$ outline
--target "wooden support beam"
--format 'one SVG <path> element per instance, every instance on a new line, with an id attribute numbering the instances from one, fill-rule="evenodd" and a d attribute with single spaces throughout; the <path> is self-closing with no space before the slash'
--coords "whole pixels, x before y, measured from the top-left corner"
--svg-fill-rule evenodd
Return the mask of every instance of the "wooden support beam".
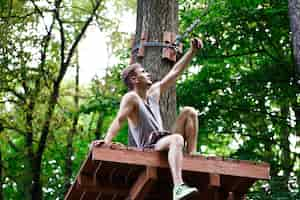
<path id="1" fill-rule="evenodd" d="M 229 192 L 229 195 L 227 199 L 225 200 L 246 200 L 246 195 L 238 192 Z"/>
<path id="2" fill-rule="evenodd" d="M 64 200 L 80 200 L 81 194 L 82 196 L 83 191 L 81 191 L 77 190 L 78 178 L 77 179 L 70 188 L 68 192 L 65 196 Z M 78 171 L 77 177 L 79 177 L 80 173 L 91 170 L 93 170 L 94 165 L 94 161 L 90 158 L 92 158 L 92 151 L 90 151 L 87 156 L 80 168 L 79 173 Z"/>
<path id="3" fill-rule="evenodd" d="M 185 155 L 183 159 L 183 170 L 224 175 L 238 176 L 242 177 L 258 179 L 264 179 L 266 180 L 270 178 L 269 175 L 270 166 L 266 164 L 257 164 L 246 161 L 217 160 L 204 157 L 205 156 L 193 156 Z M 92 159 L 95 160 L 109 161 L 114 162 L 130 164 L 157 167 L 169 168 L 167 157 L 165 153 L 152 151 L 151 152 L 145 151 L 124 150 L 105 148 L 98 147 L 92 149 Z"/>
<path id="4" fill-rule="evenodd" d="M 229 194 L 227 200 L 235 200 L 234 197 L 234 196 L 233 192 L 229 192 Z"/>
<path id="5" fill-rule="evenodd" d="M 83 174 L 80 174 L 78 178 L 78 181 L 76 185 L 77 189 L 78 190 L 88 192 L 100 192 L 104 194 L 118 194 L 122 196 L 126 196 L 129 192 L 129 188 L 125 187 L 119 187 L 121 186 L 115 187 L 114 185 L 110 184 L 105 184 L 95 183 L 92 176 L 88 176 Z"/>
<path id="6" fill-rule="evenodd" d="M 96 200 L 98 198 L 99 194 L 99 192 L 84 192 L 82 195 L 80 200 Z"/>
<path id="7" fill-rule="evenodd" d="M 79 190 L 77 190 L 76 186 L 77 182 L 75 182 L 70 188 L 68 192 L 65 196 L 64 200 L 80 200 L 80 197 L 83 192 Z"/>
<path id="8" fill-rule="evenodd" d="M 84 200 L 86 193 L 87 192 L 83 192 L 80 196 L 80 200 Z"/>
<path id="9" fill-rule="evenodd" d="M 100 200 L 101 196 L 102 196 L 102 192 L 99 192 L 98 195 L 95 200 Z"/>
<path id="10" fill-rule="evenodd" d="M 96 184 L 93 180 L 93 177 L 85 174 L 79 174 L 78 178 L 77 179 L 79 185 L 88 186 L 96 186 Z"/>
<path id="11" fill-rule="evenodd" d="M 212 173 L 214 174 L 209 174 L 209 186 L 208 184 L 209 191 L 209 195 L 210 195 L 209 199 L 214 200 L 219 200 L 220 198 L 220 193 L 219 189 L 221 188 L 219 188 L 221 185 L 220 176 L 221 175 L 217 174 Z"/>
<path id="12" fill-rule="evenodd" d="M 219 187 L 221 186 L 220 175 L 218 174 L 209 174 L 209 185 L 215 187 Z"/>
<path id="13" fill-rule="evenodd" d="M 93 177 L 93 184 L 96 185 L 97 183 L 97 179 L 99 172 L 100 174 L 100 169 L 102 165 L 103 162 L 100 161 L 97 166 L 97 167 L 94 172 Z"/>
<path id="14" fill-rule="evenodd" d="M 130 200 L 142 200 L 149 191 L 150 190 L 152 185 L 157 178 L 157 169 L 153 167 L 149 167 L 147 166 L 145 170 L 141 173 L 137 180 L 134 184 L 132 188 L 130 190 L 128 198 Z"/>

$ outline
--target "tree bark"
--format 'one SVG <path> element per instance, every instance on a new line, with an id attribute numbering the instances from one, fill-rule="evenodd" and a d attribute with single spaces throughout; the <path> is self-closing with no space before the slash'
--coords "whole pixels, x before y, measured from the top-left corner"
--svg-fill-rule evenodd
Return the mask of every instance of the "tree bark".
<path id="1" fill-rule="evenodd" d="M 289 182 L 291 173 L 293 170 L 293 162 L 291 156 L 292 153 L 290 149 L 290 142 L 289 140 L 290 130 L 288 125 L 281 127 L 280 144 L 280 148 L 282 152 L 282 157 L 281 155 L 282 161 L 282 169 L 283 171 L 282 182 L 280 187 L 280 191 L 286 194 L 286 195 L 290 195 L 289 186 Z M 282 115 L 284 118 L 288 118 L 289 114 L 289 106 L 287 105 L 285 105 L 281 107 L 281 111 Z M 277 188 L 274 189 L 277 190 Z"/>
<path id="2" fill-rule="evenodd" d="M 173 32 L 177 34 L 178 30 L 178 2 L 175 0 L 138 0 L 137 5 L 137 25 L 136 30 L 135 45 L 139 43 L 141 36 L 142 32 L 148 32 L 148 41 L 163 41 L 163 32 L 167 31 L 169 32 Z M 143 58 L 139 58 L 133 55 L 133 60 L 142 64 L 151 74 L 154 81 L 160 80 L 172 67 L 174 63 L 162 59 L 162 49 L 158 47 L 145 47 L 145 54 Z M 170 129 L 173 124 L 175 120 L 176 114 L 176 94 L 175 85 L 164 94 L 163 94 L 160 102 L 161 108 L 161 112 L 165 130 L 166 129 Z"/>
<path id="3" fill-rule="evenodd" d="M 290 27 L 292 35 L 292 36 L 293 56 L 296 69 L 297 79 L 298 80 L 299 80 L 300 74 L 300 0 L 289 0 L 289 11 Z"/>
<path id="4" fill-rule="evenodd" d="M 73 137 L 74 135 L 77 131 L 77 127 L 79 116 L 78 112 L 79 108 L 79 68 L 80 68 L 78 60 L 78 51 L 76 54 L 76 67 L 75 86 L 75 90 L 74 103 L 76 112 L 73 117 L 72 126 L 68 135 L 67 136 L 67 147 L 66 152 L 65 171 L 65 183 L 64 181 L 65 187 L 65 191 L 66 193 L 71 185 L 72 171 L 73 161 L 72 163 L 73 147 Z"/>
<path id="5" fill-rule="evenodd" d="M 33 99 L 30 99 L 29 106 L 28 104 L 28 109 L 26 109 L 26 136 L 25 140 L 26 142 L 25 149 L 26 155 L 25 166 L 28 166 L 25 168 L 24 179 L 23 190 L 25 199 L 29 199 L 31 193 L 33 188 L 32 187 L 32 183 L 33 175 L 35 170 L 33 164 L 34 166 L 34 161 L 33 142 L 33 120 L 34 104 L 35 104 Z"/>
<path id="6" fill-rule="evenodd" d="M 292 34 L 292 57 L 295 68 L 295 77 L 298 90 L 300 89 L 300 82 L 299 84 L 300 78 L 300 0 L 289 0 L 288 5 L 289 9 L 290 29 L 290 30 Z M 300 133 L 300 122 L 299 124 L 300 118 L 300 107 L 298 102 L 297 101 L 297 96 L 295 96 L 295 99 L 293 105 L 293 109 L 295 113 L 296 121 L 296 133 L 299 137 Z M 298 179 L 297 181 L 299 185 L 300 183 L 300 179 Z"/>
<path id="7" fill-rule="evenodd" d="M 4 200 L 3 193 L 3 183 L 4 185 L 3 180 L 3 167 L 2 154 L 1 145 L 0 147 L 0 200 Z M 0 129 L 0 134 L 1 132 L 1 127 Z"/>

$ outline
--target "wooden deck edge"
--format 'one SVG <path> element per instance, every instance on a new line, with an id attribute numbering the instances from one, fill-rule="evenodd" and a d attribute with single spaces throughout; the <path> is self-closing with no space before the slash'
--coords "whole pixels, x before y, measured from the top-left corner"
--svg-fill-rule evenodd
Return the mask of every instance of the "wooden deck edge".
<path id="1" fill-rule="evenodd" d="M 183 170 L 215 174 L 235 176 L 246 177 L 256 179 L 269 180 L 270 178 L 269 173 L 270 169 L 270 165 L 266 163 L 258 163 L 249 161 L 231 160 L 233 159 L 228 160 L 218 157 L 207 157 L 199 155 L 185 155 L 183 159 Z M 150 150 L 144 150 L 133 148 L 123 148 L 96 147 L 92 147 L 92 159 L 97 160 L 113 162 L 124 163 L 147 166 L 167 168 L 169 167 L 167 160 L 167 156 L 166 152 L 161 152 Z"/>

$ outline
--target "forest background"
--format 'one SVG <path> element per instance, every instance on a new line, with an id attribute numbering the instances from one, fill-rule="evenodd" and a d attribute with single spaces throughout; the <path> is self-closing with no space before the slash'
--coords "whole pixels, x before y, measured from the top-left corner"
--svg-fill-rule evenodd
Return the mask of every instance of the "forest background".
<path id="1" fill-rule="evenodd" d="M 0 200 L 5 199 L 63 199 L 65 193 L 74 179 L 88 151 L 91 141 L 103 137 L 118 108 L 121 96 L 127 91 L 120 80 L 120 71 L 129 64 L 130 48 L 130 34 L 119 31 L 121 18 L 117 13 L 128 12 L 136 13 L 136 1 L 106 0 L 0 0 Z M 293 5 L 300 13 L 299 1 L 274 0 L 179 0 L 179 32 L 182 33 L 196 19 L 201 18 L 201 23 L 192 32 L 189 37 L 200 36 L 204 42 L 204 47 L 178 81 L 176 90 L 178 111 L 184 105 L 194 106 L 199 111 L 200 127 L 199 132 L 198 151 L 204 155 L 215 155 L 237 159 L 268 162 L 271 166 L 271 180 L 258 182 L 248 192 L 247 199 L 258 200 L 287 200 L 300 199 L 300 155 L 299 112 L 300 112 L 299 63 L 295 57 L 299 51 L 299 45 L 294 45 L 293 32 L 296 20 L 291 20 L 293 13 L 289 11 Z M 85 36 L 86 30 L 91 24 L 107 34 L 107 56 L 118 58 L 118 63 L 108 66 L 104 77 L 96 77 L 88 84 L 80 85 L 80 66 L 78 60 L 78 44 Z M 127 127 L 126 124 L 115 140 L 127 144 Z M 75 76 L 64 80 L 68 69 L 73 69 Z M 110 17 L 107 13 L 112 8 L 116 15 Z M 190 38 L 185 38 L 185 49 Z"/>

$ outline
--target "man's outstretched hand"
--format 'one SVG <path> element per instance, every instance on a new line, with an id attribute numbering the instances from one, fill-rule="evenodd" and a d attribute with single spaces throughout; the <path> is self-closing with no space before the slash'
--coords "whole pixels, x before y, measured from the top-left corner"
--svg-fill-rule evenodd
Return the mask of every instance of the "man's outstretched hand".
<path id="1" fill-rule="evenodd" d="M 200 49 L 203 48 L 203 43 L 201 39 L 197 38 L 193 38 L 191 41 L 191 48 L 193 52 L 195 52 Z"/>
<path id="2" fill-rule="evenodd" d="M 124 147 L 126 146 L 121 143 L 116 142 L 112 143 L 113 142 L 108 143 L 104 141 L 106 140 L 96 140 L 91 143 L 91 148 L 96 147 L 109 147 L 114 149 L 115 147 L 115 149 Z"/>
<path id="3" fill-rule="evenodd" d="M 95 140 L 93 141 L 92 142 L 92 147 L 99 147 L 105 144 L 105 141 L 103 140 Z"/>

